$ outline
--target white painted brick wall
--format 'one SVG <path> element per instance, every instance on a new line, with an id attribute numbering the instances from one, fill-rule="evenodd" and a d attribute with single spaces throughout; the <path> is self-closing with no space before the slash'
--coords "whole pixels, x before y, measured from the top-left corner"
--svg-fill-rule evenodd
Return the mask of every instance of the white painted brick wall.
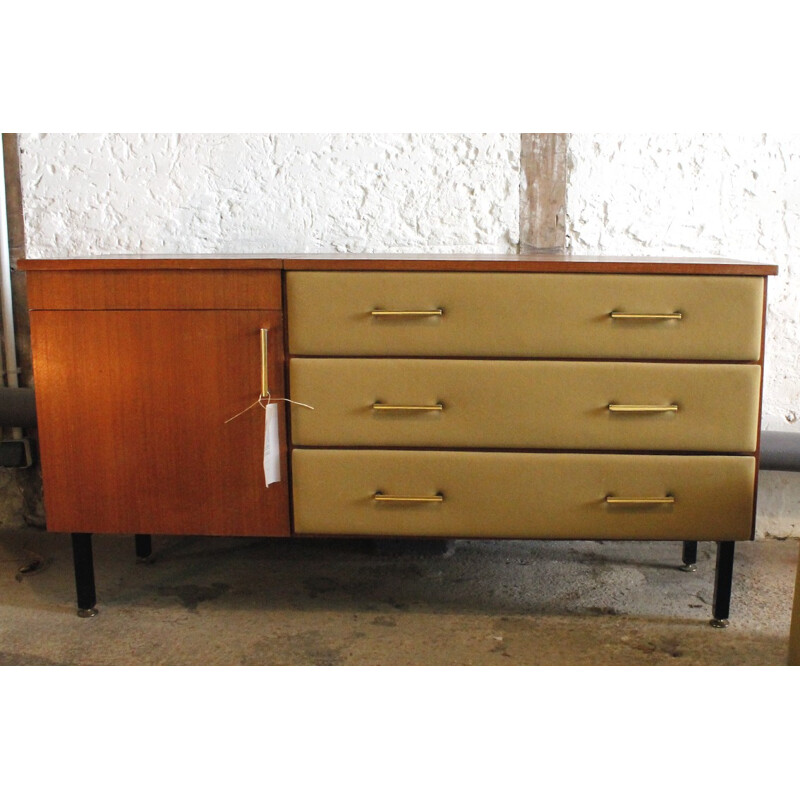
<path id="1" fill-rule="evenodd" d="M 720 256 L 778 264 L 780 276 L 769 279 L 767 334 L 765 360 L 763 422 L 767 429 L 800 431 L 800 182 L 800 135 L 776 135 L 670 134 L 572 134 L 569 143 L 567 210 L 568 234 L 573 252 L 624 255 Z M 757 529 L 759 536 L 800 537 L 800 473 L 761 472 Z"/>
<path id="2" fill-rule="evenodd" d="M 518 240 L 519 134 L 202 134 L 52 135 L 20 135 L 21 161 L 27 252 L 30 257 L 136 253 L 309 252 L 515 252 Z M 567 223 L 572 252 L 623 255 L 713 255 L 778 263 L 781 274 L 770 281 L 764 405 L 764 424 L 771 429 L 800 429 L 800 136 L 575 134 L 570 137 Z M 800 474 L 766 472 L 760 476 L 758 535 L 800 537 Z"/>
<path id="3" fill-rule="evenodd" d="M 27 251 L 29 257 L 138 253 L 439 252 L 515 252 L 519 228 L 519 134 L 100 134 L 19 136 Z"/>

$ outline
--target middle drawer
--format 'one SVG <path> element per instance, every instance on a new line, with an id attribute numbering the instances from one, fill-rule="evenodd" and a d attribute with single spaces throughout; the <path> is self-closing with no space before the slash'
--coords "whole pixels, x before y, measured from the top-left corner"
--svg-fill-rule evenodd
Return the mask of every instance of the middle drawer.
<path id="1" fill-rule="evenodd" d="M 751 452 L 756 448 L 761 368 L 757 365 L 555 361 L 421 359 L 293 358 L 290 362 L 291 397 L 314 406 L 314 410 L 291 406 L 292 442 L 299 446 L 444 447 L 483 448 Z"/>

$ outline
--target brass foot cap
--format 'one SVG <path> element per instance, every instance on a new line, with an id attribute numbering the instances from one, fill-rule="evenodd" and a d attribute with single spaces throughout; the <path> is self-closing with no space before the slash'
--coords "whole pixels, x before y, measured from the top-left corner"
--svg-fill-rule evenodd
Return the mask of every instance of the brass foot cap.
<path id="1" fill-rule="evenodd" d="M 82 609 L 78 608 L 77 615 L 82 618 L 90 618 L 95 616 L 98 614 L 98 610 L 96 608 Z"/>
<path id="2" fill-rule="evenodd" d="M 713 627 L 723 629 L 721 628 L 726 628 L 730 625 L 728 619 L 712 619 L 709 624 Z"/>
<path id="3" fill-rule="evenodd" d="M 680 566 L 680 569 L 685 572 L 697 572 L 697 565 L 693 563 L 694 564 L 684 564 Z"/>

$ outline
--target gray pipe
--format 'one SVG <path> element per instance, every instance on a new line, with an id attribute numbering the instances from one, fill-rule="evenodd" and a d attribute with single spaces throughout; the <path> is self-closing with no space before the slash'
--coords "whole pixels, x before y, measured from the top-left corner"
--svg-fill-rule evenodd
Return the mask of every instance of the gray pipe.
<path id="1" fill-rule="evenodd" d="M 790 432 L 762 431 L 760 447 L 760 458 L 759 469 L 764 470 L 787 471 L 800 472 L 800 433 Z"/>
<path id="2" fill-rule="evenodd" d="M 13 318 L 13 306 L 7 220 L 5 185 L 5 168 L 2 148 L 0 145 L 0 305 L 2 312 L 3 343 L 5 354 L 6 379 L 4 384 L 11 388 L 18 388 L 18 377 L 15 334 Z M 12 439 L 22 439 L 22 431 L 18 425 L 12 425 L 11 433 Z"/>
<path id="3" fill-rule="evenodd" d="M 35 428 L 37 424 L 34 388 L 16 388 L 0 387 L 0 426 L 26 428 Z"/>

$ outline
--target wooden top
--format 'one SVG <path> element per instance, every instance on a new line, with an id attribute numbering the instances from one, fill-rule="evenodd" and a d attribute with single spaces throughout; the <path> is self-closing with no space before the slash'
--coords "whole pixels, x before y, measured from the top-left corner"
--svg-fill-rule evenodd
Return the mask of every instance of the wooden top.
<path id="1" fill-rule="evenodd" d="M 382 270 L 408 271 L 435 270 L 442 271 L 620 273 L 722 275 L 744 275 L 755 276 L 778 275 L 776 265 L 717 258 L 628 257 L 559 255 L 465 254 L 286 254 L 264 255 L 217 254 L 201 255 L 134 255 L 44 259 L 20 259 L 17 268 L 24 271 L 149 270 Z"/>

